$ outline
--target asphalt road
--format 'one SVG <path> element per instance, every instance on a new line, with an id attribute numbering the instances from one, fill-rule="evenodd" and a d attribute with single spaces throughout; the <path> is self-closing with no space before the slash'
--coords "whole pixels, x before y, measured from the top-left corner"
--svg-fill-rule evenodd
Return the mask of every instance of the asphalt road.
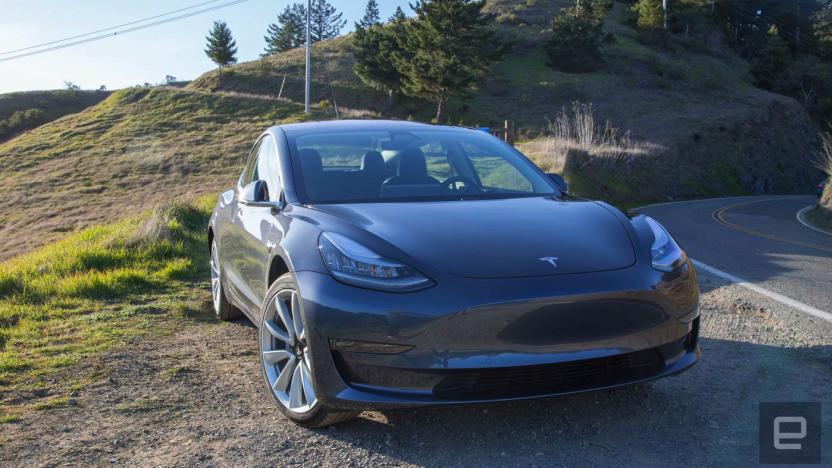
<path id="1" fill-rule="evenodd" d="M 816 196 L 760 196 L 711 199 L 654 205 L 637 210 L 653 217 L 663 223 L 692 258 L 757 285 L 826 312 L 832 312 L 832 236 L 806 227 L 798 221 L 796 215 L 799 210 L 816 202 Z"/>

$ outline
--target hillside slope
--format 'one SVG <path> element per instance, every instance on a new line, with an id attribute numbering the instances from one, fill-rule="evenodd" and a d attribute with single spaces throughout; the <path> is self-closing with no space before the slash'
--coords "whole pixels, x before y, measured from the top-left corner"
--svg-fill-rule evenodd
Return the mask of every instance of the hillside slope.
<path id="1" fill-rule="evenodd" d="M 215 193 L 231 185 L 247 151 L 259 132 L 272 124 L 303 118 L 302 109 L 295 104 L 270 99 L 241 97 L 164 88 L 119 90 L 97 106 L 37 128 L 0 146 L 0 191 L 7 195 L 0 198 L 0 234 L 5 240 L 0 246 L 0 260 L 59 237 L 62 233 L 97 223 L 119 219 L 133 212 L 173 198 Z"/>
<path id="2" fill-rule="evenodd" d="M 746 193 L 808 192 L 818 175 L 811 162 L 819 143 L 815 125 L 796 100 L 753 87 L 748 64 L 724 47 L 703 45 L 677 38 L 665 49 L 645 46 L 636 41 L 634 30 L 620 23 L 625 6 L 618 3 L 609 15 L 604 29 L 616 40 L 604 46 L 605 67 L 597 72 L 584 74 L 561 73 L 548 68 L 542 44 L 549 33 L 542 19 L 566 4 L 556 0 L 527 3 L 504 0 L 492 0 L 486 8 L 503 21 L 499 24 L 500 34 L 515 44 L 505 58 L 493 67 L 486 80 L 469 101 L 451 101 L 448 122 L 470 125 L 499 126 L 505 119 L 514 120 L 521 139 L 533 140 L 546 134 L 548 120 L 575 101 L 592 104 L 601 126 L 607 120 L 621 134 L 628 132 L 631 139 L 656 149 L 649 159 L 633 157 L 623 161 L 595 157 L 573 150 L 564 161 L 546 154 L 531 154 L 540 165 L 553 170 L 561 170 L 581 193 L 623 203 Z M 353 72 L 352 39 L 348 36 L 313 47 L 313 100 L 334 119 L 336 102 L 340 117 L 361 116 L 430 120 L 434 113 L 433 104 L 405 98 L 392 111 L 385 113 L 386 97 L 364 85 Z M 224 77 L 221 90 L 276 97 L 282 88 L 281 97 L 301 104 L 303 99 L 304 53 L 300 49 L 234 66 Z M 209 72 L 191 83 L 188 88 L 207 91 L 218 89 L 215 73 Z"/>
<path id="3" fill-rule="evenodd" d="M 69 114 L 75 113 L 100 102 L 109 96 L 110 92 L 102 91 L 53 90 L 47 91 L 35 91 L 0 94 L 0 142 L 22 132 Z M 31 118 L 22 117 L 33 110 L 37 113 Z M 17 112 L 18 116 L 14 117 Z"/>
<path id="4" fill-rule="evenodd" d="M 515 45 L 489 73 L 487 80 L 469 101 L 451 101 L 448 112 L 452 123 L 493 126 L 512 119 L 534 160 L 545 169 L 563 171 L 576 194 L 607 199 L 628 207 L 643 202 L 716 195 L 765 192 L 806 192 L 818 177 L 810 162 L 818 145 L 815 127 L 796 101 L 752 87 L 747 64 L 726 50 L 697 47 L 691 44 L 671 44 L 672 51 L 647 47 L 636 42 L 634 30 L 619 23 L 621 4 L 610 13 L 606 28 L 616 40 L 605 45 L 606 67 L 590 74 L 565 74 L 548 68 L 542 46 L 546 28 L 534 19 L 562 5 L 563 1 L 536 2 L 533 9 L 524 9 L 531 19 L 505 19 L 499 26 L 501 35 L 512 40 Z M 336 104 L 339 118 L 410 118 L 427 121 L 435 114 L 432 103 L 403 98 L 391 112 L 385 114 L 386 96 L 364 85 L 354 74 L 350 35 L 315 45 L 313 53 L 312 115 L 302 114 L 304 57 L 302 49 L 236 65 L 224 72 L 222 86 L 218 87 L 216 71 L 210 71 L 184 87 L 120 90 L 98 105 L 44 125 L 0 145 L 0 190 L 9 195 L 0 199 L 0 260 L 62 236 L 62 232 L 121 218 L 126 213 L 171 199 L 219 192 L 235 180 L 249 145 L 265 127 L 282 122 L 335 118 Z M 573 101 L 591 103 L 599 120 L 605 120 L 649 151 L 614 157 L 575 146 L 561 157 L 534 143 L 546 141 L 548 120 Z M 513 3 L 503 0 L 488 3 L 498 16 Z"/>

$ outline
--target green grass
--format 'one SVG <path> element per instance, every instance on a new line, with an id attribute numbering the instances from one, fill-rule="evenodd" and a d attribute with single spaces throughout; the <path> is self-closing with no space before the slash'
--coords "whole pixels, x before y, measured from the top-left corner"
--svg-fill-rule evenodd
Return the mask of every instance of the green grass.
<path id="1" fill-rule="evenodd" d="M 4 424 L 13 423 L 18 421 L 21 419 L 20 415 L 13 413 L 8 413 L 10 414 L 6 414 L 0 415 L 0 424 Z"/>
<path id="2" fill-rule="evenodd" d="M 0 142 L 22 132 L 69 114 L 75 113 L 94 105 L 106 98 L 110 93 L 106 91 L 89 91 L 52 90 L 48 91 L 34 91 L 0 94 Z M 22 118 L 28 112 L 37 114 L 37 118 L 26 119 Z"/>
<path id="3" fill-rule="evenodd" d="M 48 388 L 51 394 L 63 394 L 83 388 L 85 376 L 66 374 L 64 378 L 47 380 L 58 383 L 46 385 L 45 377 L 76 365 L 86 358 L 139 335 L 150 332 L 162 333 L 170 322 L 206 314 L 210 292 L 203 286 L 208 275 L 206 261 L 206 226 L 213 200 L 209 198 L 192 204 L 177 203 L 130 217 L 120 222 L 87 229 L 55 243 L 0 265 L 0 395 L 3 399 L 0 414 L 19 414 L 6 410 L 8 397 L 28 390 Z M 68 397 L 54 397 L 29 404 L 34 411 L 66 406 Z"/>
<path id="4" fill-rule="evenodd" d="M 0 246 L 0 260 L 60 238 L 67 232 L 83 227 L 111 222 L 133 212 L 138 199 L 143 209 L 186 195 L 190 197 L 218 193 L 233 183 L 253 142 L 262 131 L 271 125 L 319 117 L 316 113 L 306 116 L 301 105 L 262 97 L 251 97 L 169 88 L 138 88 L 117 91 L 101 103 L 84 111 L 39 127 L 0 145 L 0 192 L 10 195 L 0 198 L 0 221 L 5 237 Z M 109 278 L 101 277 L 100 281 L 127 284 L 132 281 L 113 272 Z M 104 286 L 77 284 L 79 288 Z M 37 196 L 31 196 L 33 188 L 37 186 Z"/>

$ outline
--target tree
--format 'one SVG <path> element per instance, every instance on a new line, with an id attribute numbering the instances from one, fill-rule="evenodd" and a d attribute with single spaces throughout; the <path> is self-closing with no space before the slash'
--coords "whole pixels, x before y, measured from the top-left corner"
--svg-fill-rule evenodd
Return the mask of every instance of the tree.
<path id="1" fill-rule="evenodd" d="M 548 65 L 559 70 L 578 73 L 591 71 L 599 67 L 601 63 L 601 55 L 600 48 L 603 32 L 603 17 L 611 7 L 611 3 L 604 0 L 583 0 L 572 7 L 564 9 L 563 14 L 556 17 L 552 24 L 552 36 L 544 47 L 549 58 Z"/>
<path id="2" fill-rule="evenodd" d="M 832 1 L 812 16 L 813 30 L 817 42 L 819 55 L 825 60 L 832 61 Z"/>
<path id="3" fill-rule="evenodd" d="M 786 69 L 791 61 L 791 54 L 790 50 L 785 42 L 780 36 L 776 27 L 771 27 L 765 45 L 755 56 L 751 62 L 751 72 L 757 86 L 769 90 L 773 90 L 775 84 Z"/>
<path id="4" fill-rule="evenodd" d="M 353 43 L 353 51 L 355 59 L 354 71 L 365 84 L 388 94 L 387 110 L 393 107 L 396 95 L 400 93 L 402 89 L 403 76 L 394 63 L 394 58 L 397 57 L 401 60 L 405 60 L 404 56 L 406 52 L 402 47 L 404 35 L 404 26 L 406 19 L 393 17 L 387 25 L 376 24 L 366 28 L 357 23 Z"/>
<path id="5" fill-rule="evenodd" d="M 370 28 L 371 26 L 380 24 L 380 14 L 378 6 L 376 0 L 369 0 L 366 6 L 364 17 L 356 24 L 365 29 Z"/>
<path id="6" fill-rule="evenodd" d="M 489 26 L 490 17 L 483 14 L 484 0 L 419 0 L 413 7 L 417 18 L 405 22 L 401 46 L 407 55 L 392 58 L 396 68 L 403 76 L 403 91 L 409 95 L 432 100 L 437 104 L 436 121 L 442 121 L 446 104 L 451 96 L 458 95 L 465 98 L 472 87 L 482 79 L 489 66 L 500 56 L 502 49 L 496 42 L 494 32 Z"/>
<path id="7" fill-rule="evenodd" d="M 237 62 L 236 55 L 237 51 L 236 42 L 233 38 L 230 30 L 225 22 L 219 21 L 215 21 L 212 29 L 206 37 L 207 43 L 207 47 L 205 50 L 206 55 L 218 66 L 218 81 L 221 85 L 222 71 L 222 67 L 232 64 Z"/>
<path id="8" fill-rule="evenodd" d="M 71 81 L 64 81 L 64 86 L 66 90 L 68 90 L 75 91 L 80 90 L 80 86 Z"/>
<path id="9" fill-rule="evenodd" d="M 342 13 L 338 12 L 327 0 L 312 0 L 310 14 L 310 38 L 313 43 L 334 38 L 338 36 L 342 28 L 346 25 L 347 21 L 342 18 Z"/>
<path id="10" fill-rule="evenodd" d="M 663 13 L 661 0 L 638 0 L 633 7 L 634 11 L 638 14 L 637 25 L 640 29 L 661 29 L 663 24 Z"/>
<path id="11" fill-rule="evenodd" d="M 268 55 L 296 48 L 305 45 L 306 25 L 306 7 L 300 3 L 296 3 L 291 5 L 287 5 L 282 13 L 278 15 L 277 22 L 269 25 L 267 30 L 267 34 L 264 38 L 266 41 L 266 47 L 263 55 Z"/>
<path id="12" fill-rule="evenodd" d="M 388 20 L 389 24 L 390 23 L 397 21 L 405 21 L 407 18 L 405 14 L 400 6 L 397 6 L 397 7 L 394 13 Z"/>

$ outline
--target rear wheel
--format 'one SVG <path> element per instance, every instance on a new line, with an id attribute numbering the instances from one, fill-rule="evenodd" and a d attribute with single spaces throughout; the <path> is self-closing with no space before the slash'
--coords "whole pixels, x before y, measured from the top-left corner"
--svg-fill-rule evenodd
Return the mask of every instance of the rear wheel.
<path id="1" fill-rule="evenodd" d="M 269 290 L 264 301 L 263 314 L 259 331 L 260 355 L 264 376 L 270 392 L 275 399 L 284 415 L 297 424 L 307 427 L 320 427 L 338 423 L 354 417 L 358 412 L 337 410 L 326 406 L 319 401 L 312 376 L 313 366 L 306 328 L 302 316 L 302 302 L 297 285 L 291 273 L 287 273 L 276 280 Z"/>
<path id="2" fill-rule="evenodd" d="M 211 245 L 210 270 L 211 276 L 211 282 L 213 305 L 214 312 L 218 319 L 225 321 L 233 320 L 241 317 L 241 311 L 230 304 L 225 293 L 221 275 L 217 244 L 215 240 L 212 240 Z"/>

